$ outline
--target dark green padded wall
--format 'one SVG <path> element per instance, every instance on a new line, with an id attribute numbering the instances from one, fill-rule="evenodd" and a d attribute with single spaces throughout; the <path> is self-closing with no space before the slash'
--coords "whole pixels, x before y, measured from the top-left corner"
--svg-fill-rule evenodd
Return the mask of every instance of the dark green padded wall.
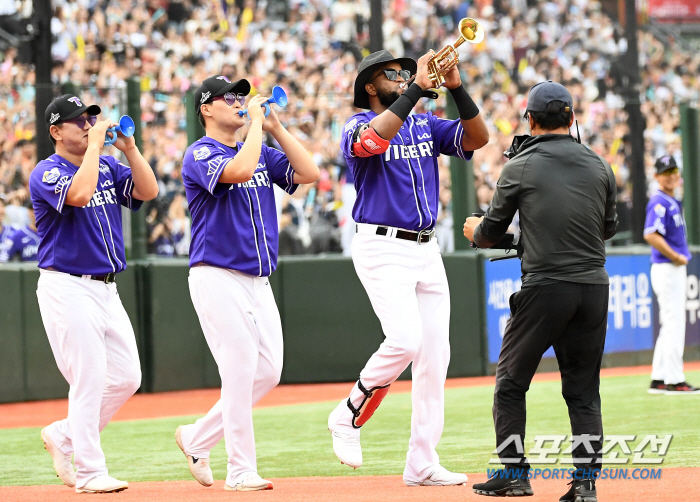
<path id="1" fill-rule="evenodd" d="M 0 402 L 10 402 L 21 401 L 25 399 L 24 384 L 24 349 L 22 319 L 21 269 L 9 265 L 0 270 Z"/>

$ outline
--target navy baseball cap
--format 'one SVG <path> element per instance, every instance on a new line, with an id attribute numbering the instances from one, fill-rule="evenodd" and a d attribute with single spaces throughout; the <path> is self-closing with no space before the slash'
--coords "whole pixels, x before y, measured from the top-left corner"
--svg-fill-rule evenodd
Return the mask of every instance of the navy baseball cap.
<path id="1" fill-rule="evenodd" d="M 571 95 L 567 89 L 561 84 L 551 81 L 545 81 L 537 84 L 530 89 L 527 104 L 526 111 L 542 112 L 546 112 L 548 104 L 554 101 L 560 101 L 564 103 L 566 112 L 572 111 L 573 107 L 573 100 Z"/>
<path id="2" fill-rule="evenodd" d="M 86 112 L 90 115 L 98 116 L 101 112 L 101 108 L 96 105 L 84 105 L 81 100 L 77 96 L 70 94 L 65 94 L 54 99 L 45 110 L 45 120 L 47 128 L 58 123 L 78 117 Z"/>
<path id="3" fill-rule="evenodd" d="M 233 82 L 227 77 L 222 75 L 217 75 L 205 79 L 200 86 L 196 89 L 194 99 L 197 113 L 199 114 L 201 105 L 211 102 L 214 97 L 221 96 L 229 92 L 247 95 L 250 93 L 251 87 L 250 83 L 245 79 L 241 79 Z"/>
<path id="4" fill-rule="evenodd" d="M 667 171 L 678 168 L 678 166 L 674 157 L 670 155 L 664 155 L 656 160 L 655 164 L 656 174 L 661 174 Z"/>

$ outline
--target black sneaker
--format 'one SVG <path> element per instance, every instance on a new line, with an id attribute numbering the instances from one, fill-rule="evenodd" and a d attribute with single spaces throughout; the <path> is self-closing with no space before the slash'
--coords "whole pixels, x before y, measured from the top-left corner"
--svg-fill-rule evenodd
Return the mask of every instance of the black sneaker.
<path id="1" fill-rule="evenodd" d="M 473 492 L 480 495 L 503 497 L 530 496 L 534 494 L 528 479 L 516 478 L 507 478 L 503 469 L 497 471 L 490 480 L 484 483 L 478 483 L 473 485 Z"/>
<path id="2" fill-rule="evenodd" d="M 692 386 L 685 382 L 682 382 L 677 384 L 672 384 L 666 385 L 665 394 L 700 394 L 700 389 Z"/>
<path id="3" fill-rule="evenodd" d="M 568 492 L 559 499 L 559 502 L 598 502 L 596 489 L 595 486 L 595 480 L 591 479 L 584 479 L 580 480 L 574 480 L 569 483 L 570 488 Z"/>
<path id="4" fill-rule="evenodd" d="M 649 395 L 650 394 L 665 394 L 666 392 L 666 386 L 662 380 L 652 380 L 651 384 L 648 390 Z"/>

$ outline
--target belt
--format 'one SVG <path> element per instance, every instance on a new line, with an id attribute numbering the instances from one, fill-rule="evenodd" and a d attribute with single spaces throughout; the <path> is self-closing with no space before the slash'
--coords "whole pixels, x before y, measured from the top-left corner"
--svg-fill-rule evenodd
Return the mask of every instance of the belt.
<path id="1" fill-rule="evenodd" d="M 73 274 L 68 274 L 75 277 L 90 279 L 102 282 L 106 284 L 114 283 L 116 279 L 116 273 L 109 273 L 102 276 L 89 275 Z"/>
<path id="2" fill-rule="evenodd" d="M 390 237 L 417 242 L 420 244 L 430 242 L 435 236 L 435 230 L 433 229 L 429 230 L 413 231 L 406 230 L 394 227 L 368 224 L 356 224 L 356 232 L 361 233 L 372 234 Z"/>

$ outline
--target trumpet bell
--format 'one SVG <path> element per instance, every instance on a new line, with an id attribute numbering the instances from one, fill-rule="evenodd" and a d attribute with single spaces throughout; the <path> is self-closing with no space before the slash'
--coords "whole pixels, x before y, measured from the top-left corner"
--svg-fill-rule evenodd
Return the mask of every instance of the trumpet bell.
<path id="1" fill-rule="evenodd" d="M 475 19 L 469 18 L 465 18 L 459 21 L 459 31 L 466 42 L 473 44 L 481 43 L 484 40 L 485 34 L 483 26 L 478 23 Z"/>

